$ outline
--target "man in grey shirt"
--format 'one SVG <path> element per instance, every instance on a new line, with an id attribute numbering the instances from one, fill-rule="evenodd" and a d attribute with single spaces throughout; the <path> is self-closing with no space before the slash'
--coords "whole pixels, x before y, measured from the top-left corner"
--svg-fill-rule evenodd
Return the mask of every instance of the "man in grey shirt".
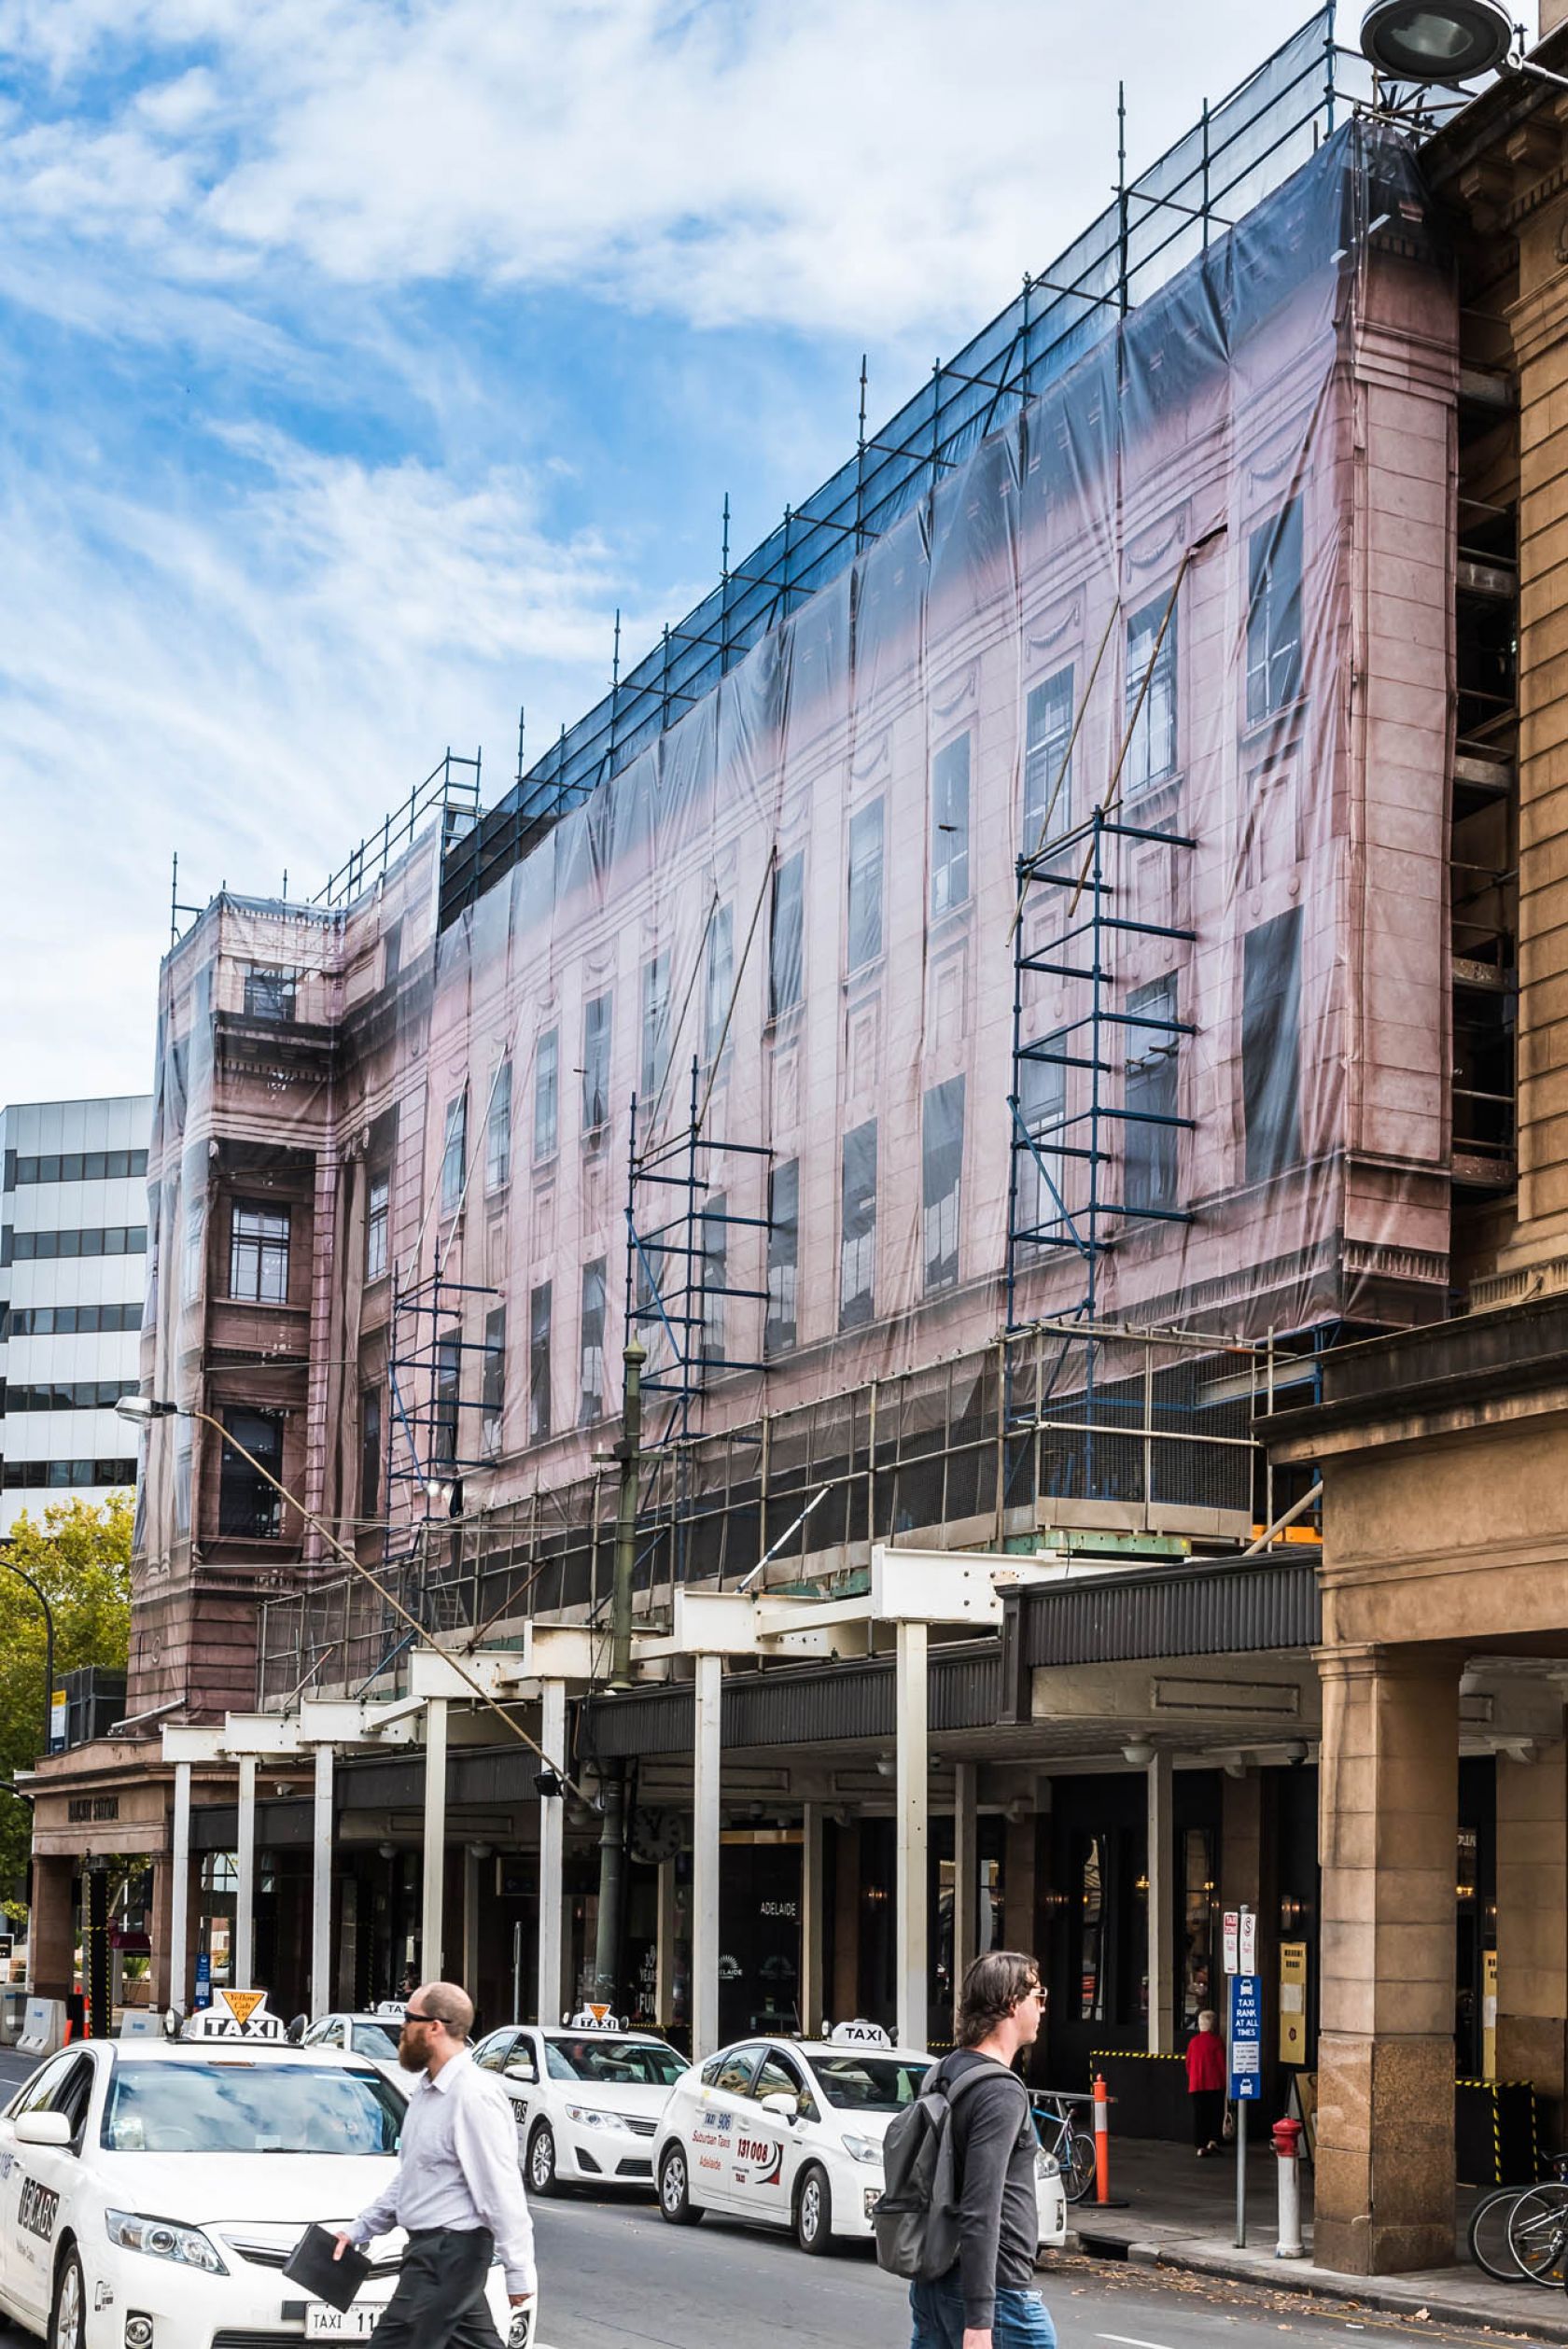
<path id="1" fill-rule="evenodd" d="M 375 2330 L 378 2349 L 502 2349 L 484 2294 L 492 2257 L 499 2253 L 511 2306 L 523 2307 L 537 2290 L 532 2224 L 523 2187 L 511 2105 L 498 2081 L 475 2067 L 466 2042 L 473 2020 L 473 2002 L 455 1983 L 421 1984 L 407 2004 L 399 2043 L 399 2063 L 421 2076 L 412 2089 L 401 2137 L 398 2173 L 389 2188 L 338 2237 L 338 2257 L 345 2244 L 362 2245 L 400 2224 L 409 2236 L 398 2286 Z"/>

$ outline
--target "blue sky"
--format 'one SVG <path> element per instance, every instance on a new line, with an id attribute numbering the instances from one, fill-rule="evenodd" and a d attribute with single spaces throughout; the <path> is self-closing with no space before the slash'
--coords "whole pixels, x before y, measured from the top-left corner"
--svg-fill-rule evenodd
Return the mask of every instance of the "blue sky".
<path id="1" fill-rule="evenodd" d="M 737 552 L 753 543 L 853 446 L 861 351 L 869 350 L 874 415 L 884 415 L 1101 208 L 1114 175 L 1115 82 L 1127 77 L 1131 165 L 1148 161 L 1307 15 L 1306 0 L 1210 0 L 1198 17 L 1136 0 L 1095 11 L 1056 0 L 0 0 L 0 765 L 8 930 L 0 1008 L 0 1100 L 140 1090 L 149 1083 L 157 959 L 166 939 L 171 851 L 198 902 L 218 887 L 306 894 L 451 746 L 483 750 L 488 800 L 511 778 L 520 702 L 538 749 L 605 688 L 617 606 L 629 661 L 712 583 L 727 489 Z"/>

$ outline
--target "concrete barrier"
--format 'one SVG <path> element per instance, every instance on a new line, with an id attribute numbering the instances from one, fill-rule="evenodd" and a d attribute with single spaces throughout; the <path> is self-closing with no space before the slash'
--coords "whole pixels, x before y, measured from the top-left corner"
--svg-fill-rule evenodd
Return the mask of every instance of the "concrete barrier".
<path id="1" fill-rule="evenodd" d="M 66 2006 L 63 2000 L 30 1997 L 26 2003 L 22 2030 L 16 2042 L 18 2052 L 40 2058 L 51 2054 L 65 2043 Z"/>

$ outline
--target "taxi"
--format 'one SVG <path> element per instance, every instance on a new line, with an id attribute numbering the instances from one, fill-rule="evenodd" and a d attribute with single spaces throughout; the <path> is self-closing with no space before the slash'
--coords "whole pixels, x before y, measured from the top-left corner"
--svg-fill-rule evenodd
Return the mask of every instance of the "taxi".
<path id="1" fill-rule="evenodd" d="M 692 2224 L 709 2211 L 792 2230 L 801 2248 L 819 2255 L 844 2240 L 867 2239 L 883 2185 L 883 2138 L 893 2117 L 913 2102 L 936 2057 L 929 2051 L 895 2048 L 876 2026 L 857 2021 L 822 2043 L 753 2037 L 727 2048 L 684 2073 L 673 2090 L 659 2129 L 656 2176 L 661 2215 L 672 2224 Z M 1067 2237 L 1066 2201 L 1057 2162 L 1042 2149 L 1035 2161 L 1040 2246 L 1059 2247 Z"/>
<path id="2" fill-rule="evenodd" d="M 526 2183 L 533 2193 L 548 2197 L 571 2184 L 652 2188 L 653 2140 L 672 2087 L 686 2070 L 685 2060 L 658 2034 L 625 2030 L 601 2008 L 561 2027 L 521 2025 L 497 2030 L 475 2046 L 475 2063 L 497 2074 L 513 2104 Z"/>
<path id="3" fill-rule="evenodd" d="M 73 2045 L 46 2060 L 0 2111 L 0 2311 L 55 2349 L 198 2349 L 368 2339 L 396 2284 L 403 2238 L 395 2232 L 371 2244 L 372 2272 L 346 2315 L 308 2295 L 281 2272 L 307 2223 L 343 2227 L 384 2188 L 393 2170 L 406 2099 L 375 2067 L 332 2049 L 289 2047 L 275 2017 L 239 2025 L 226 2020 L 173 2042 L 151 2037 Z M 508 2349 L 529 2349 L 537 2303 L 511 2310 L 499 2264 L 491 2269 L 486 2298 Z"/>
<path id="4" fill-rule="evenodd" d="M 364 2058 L 395 2079 L 399 2076 L 399 2042 L 404 2010 L 401 2002 L 386 2002 L 372 2011 L 328 2013 L 302 2029 L 291 2024 L 288 2036 L 303 2048 L 331 2048 Z"/>

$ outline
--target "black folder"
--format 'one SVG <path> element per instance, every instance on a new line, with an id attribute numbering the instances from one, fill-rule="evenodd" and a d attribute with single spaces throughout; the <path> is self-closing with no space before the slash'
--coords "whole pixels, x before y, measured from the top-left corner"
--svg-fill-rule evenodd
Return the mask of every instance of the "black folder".
<path id="1" fill-rule="evenodd" d="M 371 2270 L 371 2261 L 364 2251 L 353 2245 L 346 2245 L 340 2258 L 334 2258 L 336 2235 L 318 2224 L 311 2224 L 301 2235 L 282 2270 L 285 2275 L 342 2313 L 346 2313 Z"/>

